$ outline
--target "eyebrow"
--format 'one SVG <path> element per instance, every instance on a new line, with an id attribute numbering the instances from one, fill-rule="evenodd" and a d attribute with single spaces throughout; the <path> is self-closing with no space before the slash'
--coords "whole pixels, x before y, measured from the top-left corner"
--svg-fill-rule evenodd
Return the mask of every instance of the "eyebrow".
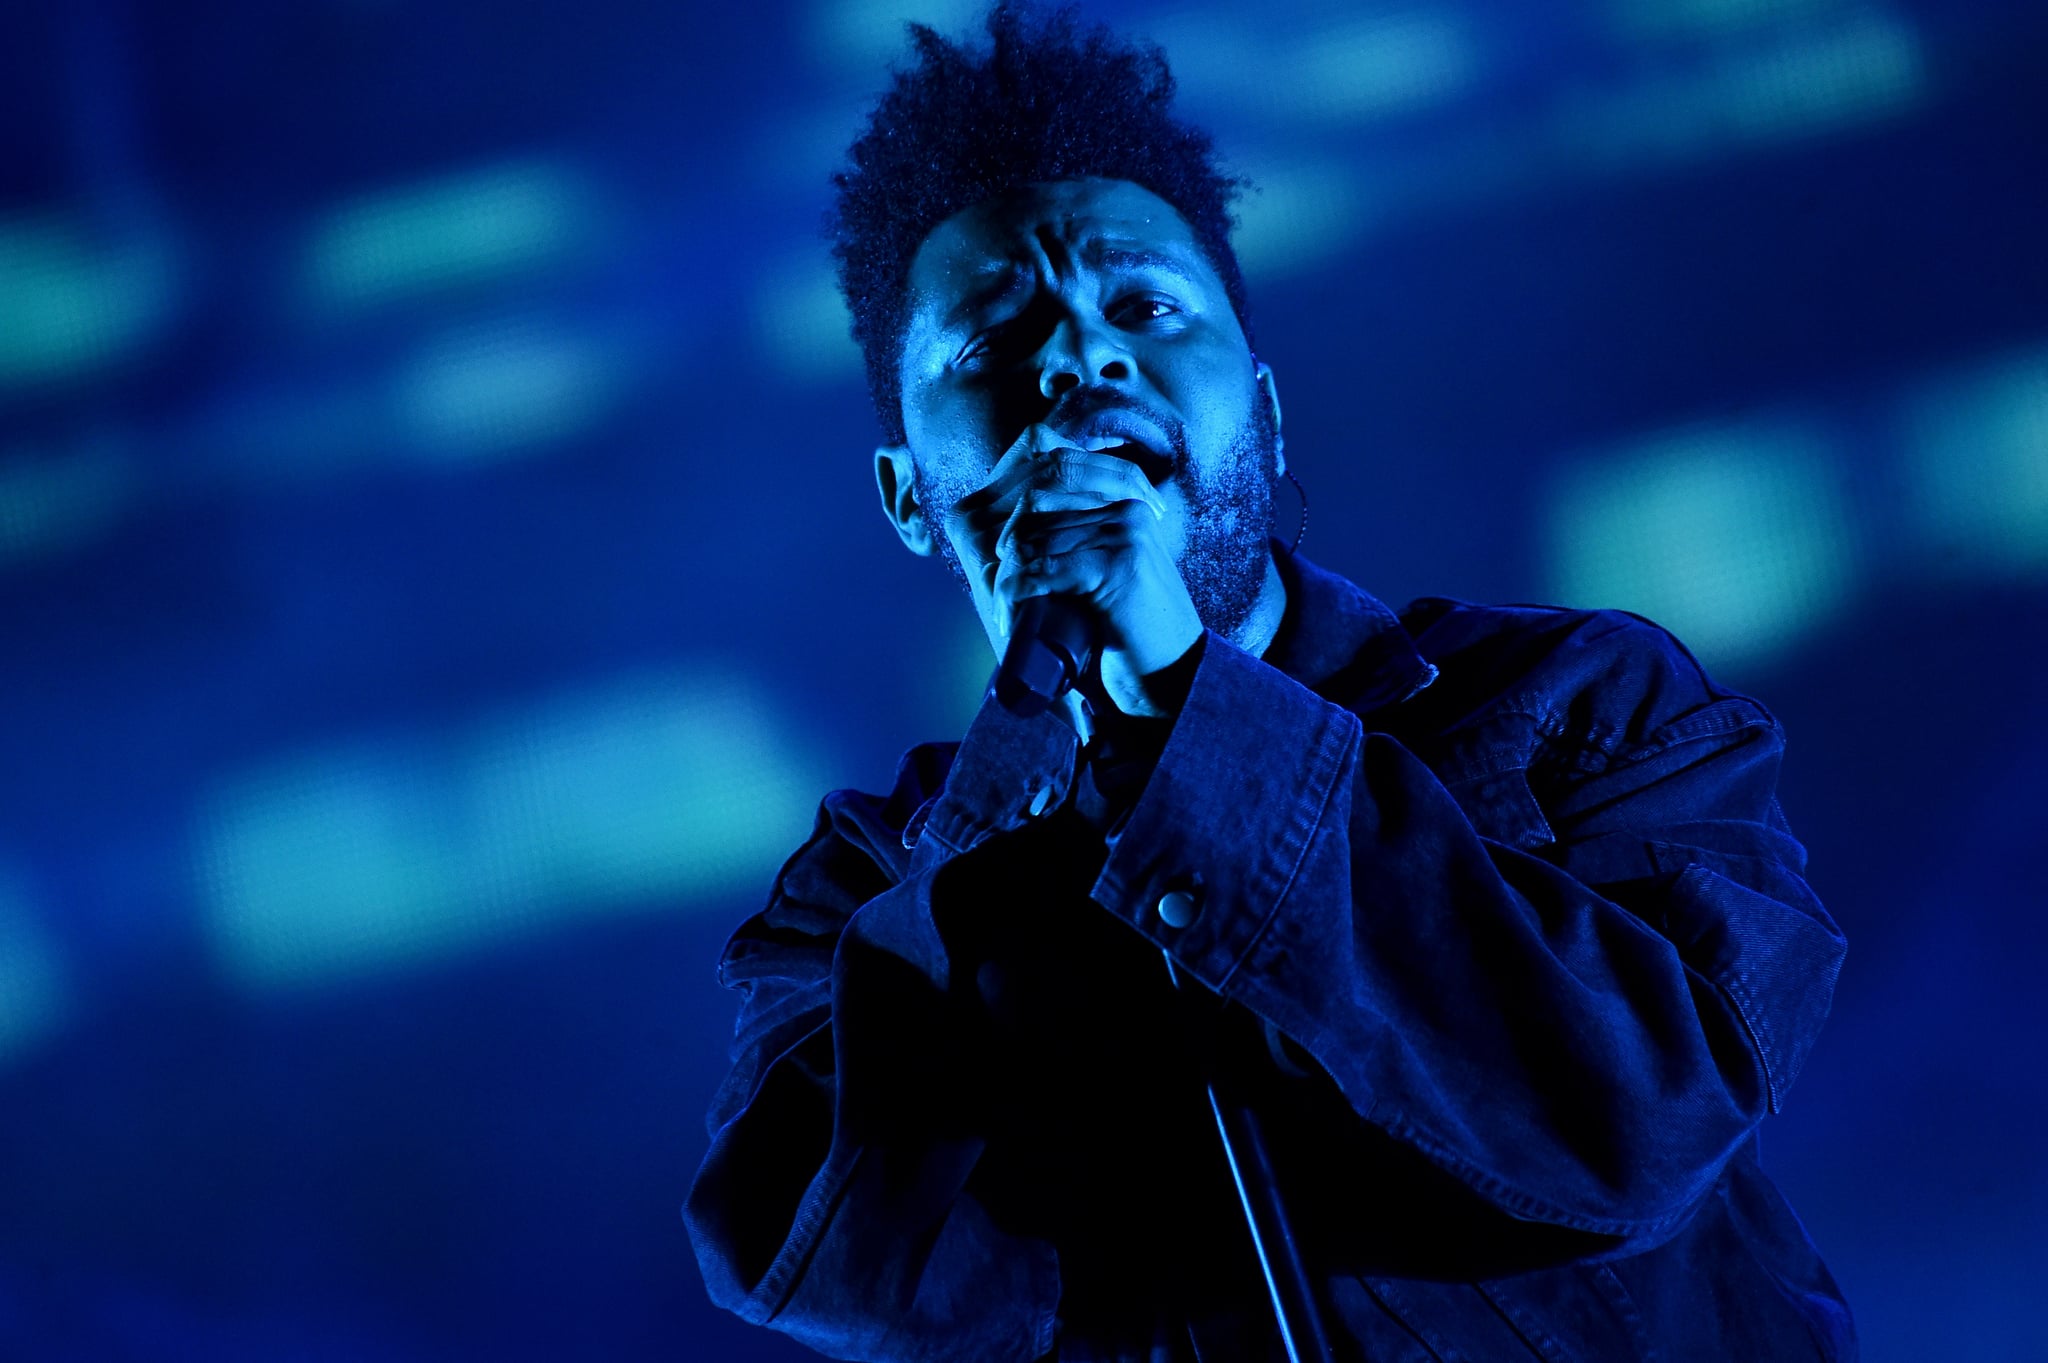
<path id="1" fill-rule="evenodd" d="M 1020 288 L 1028 271 L 1026 265 L 1016 261 L 1007 261 L 974 272 L 978 276 L 988 276 L 992 282 L 971 293 L 945 314 L 942 325 L 949 329 L 956 327 L 969 316 L 1009 296 Z"/>
<path id="2" fill-rule="evenodd" d="M 1083 262 L 1097 269 L 1120 270 L 1158 270 L 1171 273 L 1193 282 L 1194 274 L 1190 264 L 1178 253 L 1137 244 L 1112 244 L 1097 237 L 1085 242 L 1078 253 Z"/>
<path id="3" fill-rule="evenodd" d="M 1194 268 L 1178 253 L 1132 242 L 1116 244 L 1101 238 L 1090 238 L 1075 252 L 1081 263 L 1098 270 L 1117 271 L 1154 270 L 1172 274 L 1193 286 L 1198 282 Z M 949 329 L 959 326 L 967 317 L 1017 292 L 1030 273 L 1029 267 L 1019 260 L 992 264 L 974 273 L 991 277 L 991 283 L 969 295 L 945 314 L 942 325 Z"/>

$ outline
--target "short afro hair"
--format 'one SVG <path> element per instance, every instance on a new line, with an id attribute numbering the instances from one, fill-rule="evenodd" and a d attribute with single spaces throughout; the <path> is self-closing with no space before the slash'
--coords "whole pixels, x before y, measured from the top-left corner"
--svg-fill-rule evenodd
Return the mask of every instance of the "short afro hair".
<path id="1" fill-rule="evenodd" d="M 1252 333 L 1246 290 L 1230 241 L 1230 203 L 1247 182 L 1220 169 L 1211 136 L 1168 113 L 1176 83 L 1158 46 L 1123 41 L 1102 25 L 1083 27 L 1071 5 L 1042 14 L 1027 4 L 1001 0 L 986 17 L 991 49 L 974 54 L 922 24 L 908 25 L 917 65 L 898 71 L 849 151 L 850 165 L 832 176 L 837 198 L 826 223 L 854 338 L 862 349 L 872 401 L 888 444 L 905 443 L 898 369 L 907 318 L 906 292 L 911 261 L 930 230 L 959 211 L 1034 183 L 1090 178 L 1130 180 L 1157 195 L 1180 212 L 1219 278 L 1249 342 Z"/>

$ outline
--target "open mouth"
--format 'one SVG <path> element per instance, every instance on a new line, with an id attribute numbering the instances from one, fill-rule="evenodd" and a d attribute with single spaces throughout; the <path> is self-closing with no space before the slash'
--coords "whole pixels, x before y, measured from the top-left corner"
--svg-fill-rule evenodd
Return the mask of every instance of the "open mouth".
<path id="1" fill-rule="evenodd" d="M 1134 463 L 1154 486 L 1162 484 L 1173 472 L 1174 460 L 1169 456 L 1156 452 L 1146 445 L 1116 436 L 1087 437 L 1082 444 L 1093 452 L 1110 453 Z"/>

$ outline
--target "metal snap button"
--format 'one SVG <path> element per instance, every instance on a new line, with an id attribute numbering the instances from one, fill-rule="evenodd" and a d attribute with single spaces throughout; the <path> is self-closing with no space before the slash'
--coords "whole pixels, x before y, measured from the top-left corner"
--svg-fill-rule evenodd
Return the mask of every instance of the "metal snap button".
<path id="1" fill-rule="evenodd" d="M 1185 928 L 1194 921 L 1198 912 L 1198 904 L 1194 894 L 1183 890 L 1175 890 L 1163 895 L 1158 902 L 1157 911 L 1160 919 L 1166 926 L 1177 929 Z"/>

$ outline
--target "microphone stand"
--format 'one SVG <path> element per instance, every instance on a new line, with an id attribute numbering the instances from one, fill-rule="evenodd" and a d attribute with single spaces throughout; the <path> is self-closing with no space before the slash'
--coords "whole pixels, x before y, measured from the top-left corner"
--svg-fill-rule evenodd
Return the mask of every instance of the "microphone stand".
<path id="1" fill-rule="evenodd" d="M 1289 1223 L 1257 1116 L 1250 1106 L 1224 1096 L 1211 1076 L 1205 1083 L 1219 1138 L 1262 1272 L 1288 1363 L 1335 1363 L 1294 1233 Z M 1022 602 L 1004 657 L 991 684 L 999 703 L 1022 718 L 1041 714 L 1085 673 L 1093 650 L 1092 621 L 1056 596 L 1037 596 Z M 1170 953 L 1161 949 L 1169 977 L 1176 991 L 1184 988 Z"/>
<path id="2" fill-rule="evenodd" d="M 1288 1363 L 1335 1363 L 1297 1239 L 1290 1225 L 1257 1115 L 1250 1106 L 1220 1094 L 1213 1076 L 1206 1081 L 1207 1094 L 1221 1144 L 1256 1253 Z M 1176 990 L 1185 988 L 1170 952 L 1161 948 L 1169 978 Z"/>

